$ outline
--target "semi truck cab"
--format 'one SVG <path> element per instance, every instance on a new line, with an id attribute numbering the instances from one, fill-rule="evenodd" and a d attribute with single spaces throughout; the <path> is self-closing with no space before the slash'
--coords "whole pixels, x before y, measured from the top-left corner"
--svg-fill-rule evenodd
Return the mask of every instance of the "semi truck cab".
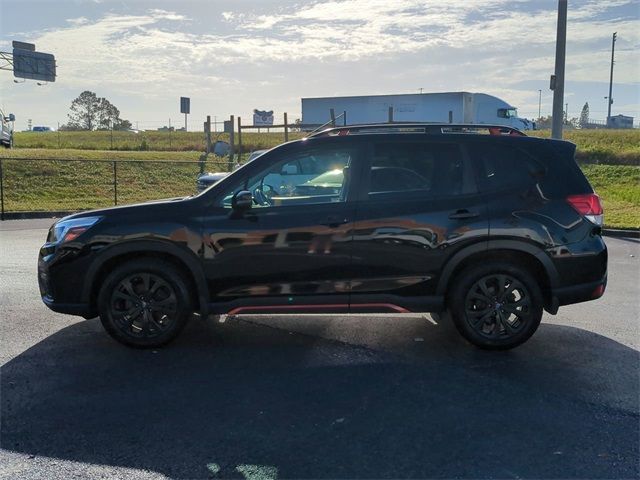
<path id="1" fill-rule="evenodd" d="M 1 129 L 0 134 L 0 143 L 6 148 L 13 148 L 13 129 L 14 131 L 13 123 L 15 120 L 14 114 L 9 114 L 7 117 L 1 109 L 0 112 Z"/>

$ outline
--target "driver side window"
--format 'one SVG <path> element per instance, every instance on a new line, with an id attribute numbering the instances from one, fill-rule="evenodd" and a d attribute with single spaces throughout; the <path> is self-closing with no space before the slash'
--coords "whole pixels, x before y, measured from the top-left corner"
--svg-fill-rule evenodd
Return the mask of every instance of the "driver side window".
<path id="1" fill-rule="evenodd" d="M 252 177 L 225 196 L 222 203 L 225 208 L 231 208 L 231 200 L 236 191 L 247 190 L 253 194 L 253 208 L 293 205 L 341 202 L 345 201 L 348 179 L 348 171 L 355 153 L 354 149 L 332 147 L 315 149 L 288 155 Z"/>

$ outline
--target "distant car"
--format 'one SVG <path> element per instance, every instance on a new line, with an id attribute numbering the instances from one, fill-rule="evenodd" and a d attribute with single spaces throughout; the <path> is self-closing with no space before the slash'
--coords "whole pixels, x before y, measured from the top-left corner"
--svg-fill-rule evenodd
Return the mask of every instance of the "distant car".
<path id="1" fill-rule="evenodd" d="M 227 176 L 230 172 L 209 172 L 199 176 L 196 183 L 198 193 L 203 191 L 223 178 Z M 267 151 L 266 149 L 262 150 L 256 150 L 250 154 L 246 163 L 250 162 L 261 155 Z M 239 164 L 235 167 L 238 168 Z"/>
<path id="2" fill-rule="evenodd" d="M 203 191 L 212 185 L 216 183 L 225 177 L 230 173 L 228 172 L 208 172 L 210 173 L 205 173 L 199 176 L 196 183 L 198 193 Z"/>
<path id="3" fill-rule="evenodd" d="M 267 149 L 259 149 L 261 150 L 256 150 L 250 153 L 250 154 L 247 160 L 247 163 L 255 159 L 260 156 L 264 153 L 268 151 Z"/>
<path id="4" fill-rule="evenodd" d="M 45 126 L 34 126 L 32 129 L 33 132 L 50 132 L 53 130 L 49 127 Z"/>
<path id="5" fill-rule="evenodd" d="M 11 113 L 5 117 L 4 112 L 0 109 L 0 119 L 2 122 L 2 129 L 0 132 L 0 143 L 6 148 L 13 148 L 13 123 L 16 119 L 15 114 Z"/>

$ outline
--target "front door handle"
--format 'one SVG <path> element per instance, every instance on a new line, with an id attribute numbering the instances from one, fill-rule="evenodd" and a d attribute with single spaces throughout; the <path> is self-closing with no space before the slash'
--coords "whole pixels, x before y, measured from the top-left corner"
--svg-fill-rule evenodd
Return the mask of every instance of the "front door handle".
<path id="1" fill-rule="evenodd" d="M 349 222 L 349 219 L 343 217 L 333 216 L 329 216 L 319 223 L 320 225 L 327 226 L 331 228 L 336 228 L 341 225 L 345 224 Z"/>
<path id="2" fill-rule="evenodd" d="M 474 218 L 479 216 L 479 213 L 470 211 L 466 209 L 459 209 L 449 215 L 448 219 L 454 219 L 458 220 L 463 219 L 469 219 Z"/>

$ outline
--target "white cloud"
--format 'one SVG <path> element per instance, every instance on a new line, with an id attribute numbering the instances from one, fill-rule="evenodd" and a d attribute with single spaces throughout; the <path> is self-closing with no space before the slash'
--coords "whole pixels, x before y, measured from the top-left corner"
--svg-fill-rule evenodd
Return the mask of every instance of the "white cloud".
<path id="1" fill-rule="evenodd" d="M 89 23 L 89 19 L 85 17 L 80 17 L 76 18 L 70 18 L 66 20 L 69 24 L 76 26 L 84 25 L 85 24 Z"/>
<path id="2" fill-rule="evenodd" d="M 248 111 L 269 96 L 269 108 L 283 104 L 288 108 L 298 108 L 298 97 L 310 95 L 399 92 L 423 87 L 428 90 L 475 90 L 509 96 L 510 102 L 537 110 L 537 92 L 523 90 L 521 83 L 531 81 L 546 82 L 553 69 L 555 48 L 556 2 L 515 0 L 334 0 L 308 2 L 257 15 L 240 9 L 221 12 L 217 18 L 225 32 L 193 33 L 186 25 L 195 20 L 182 13 L 157 8 L 138 15 L 109 14 L 92 21 L 82 17 L 68 19 L 66 27 L 42 33 L 33 40 L 57 55 L 59 82 L 70 88 L 107 88 L 118 93 L 152 100 L 162 98 L 179 87 L 213 99 L 219 108 L 232 113 Z M 637 84 L 640 74 L 636 53 L 640 44 L 640 21 L 632 18 L 605 20 L 616 7 L 633 4 L 633 0 L 586 0 L 580 3 L 570 1 L 567 56 L 567 79 L 573 81 L 607 81 L 610 40 L 614 27 L 619 33 L 616 81 Z"/>

